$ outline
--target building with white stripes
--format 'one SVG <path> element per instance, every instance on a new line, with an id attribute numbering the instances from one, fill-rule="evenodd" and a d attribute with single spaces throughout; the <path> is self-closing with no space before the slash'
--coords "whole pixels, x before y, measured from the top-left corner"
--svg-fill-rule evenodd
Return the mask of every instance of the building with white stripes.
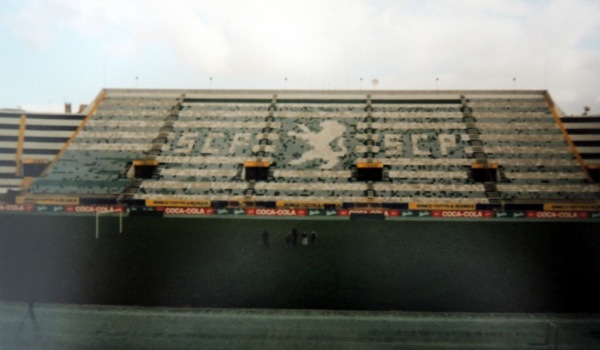
<path id="1" fill-rule="evenodd" d="M 27 179 L 37 175 L 51 162 L 80 125 L 85 115 L 68 113 L 57 114 L 33 113 L 11 110 L 13 111 L 0 111 L 0 193 L 6 193 L 9 189 L 20 190 L 25 183 L 27 187 Z"/>
<path id="2" fill-rule="evenodd" d="M 578 117 L 571 116 L 567 117 L 563 117 L 562 122 L 566 129 L 575 147 L 586 165 L 594 167 L 596 166 L 600 167 L 600 116 L 582 116 Z"/>

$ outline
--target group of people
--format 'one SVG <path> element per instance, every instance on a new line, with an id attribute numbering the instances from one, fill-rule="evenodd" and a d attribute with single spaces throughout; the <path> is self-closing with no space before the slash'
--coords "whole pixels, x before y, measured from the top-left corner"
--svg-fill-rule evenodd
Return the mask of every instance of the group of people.
<path id="1" fill-rule="evenodd" d="M 314 229 L 309 235 L 306 231 L 299 232 L 295 227 L 285 236 L 285 247 L 295 247 L 299 245 L 306 246 L 312 246 L 316 245 L 317 238 L 317 234 Z M 262 240 L 263 244 L 266 248 L 270 248 L 270 234 L 266 228 L 262 234 Z"/>

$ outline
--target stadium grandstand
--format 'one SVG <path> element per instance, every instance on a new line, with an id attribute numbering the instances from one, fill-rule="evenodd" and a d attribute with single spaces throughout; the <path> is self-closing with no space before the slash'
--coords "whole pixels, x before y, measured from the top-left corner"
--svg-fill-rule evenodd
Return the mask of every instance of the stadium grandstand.
<path id="1" fill-rule="evenodd" d="M 141 90 L 107 89 L 101 91 L 85 115 L 26 115 L 5 112 L 2 116 L 4 187 L 21 186 L 22 194 L 5 200 L 25 205 L 120 205 L 134 211 L 138 209 L 163 211 L 167 208 L 181 208 L 166 213 L 186 212 L 183 208 L 207 208 L 202 213 L 228 213 L 227 209 L 243 209 L 252 216 L 258 211 L 267 214 L 303 213 L 307 210 L 345 216 L 355 210 L 368 210 L 398 217 L 402 211 L 483 211 L 487 215 L 517 211 L 573 211 L 589 217 L 589 212 L 600 211 L 598 176 L 598 117 L 563 117 L 546 91 L 310 91 Z M 22 170 L 24 164 L 51 161 L 47 168 L 33 182 Z"/>
<path id="2" fill-rule="evenodd" d="M 104 89 L 81 113 L 45 114 L 13 110 L 0 112 L 0 229 L 0 348 L 254 348 L 377 349 L 420 348 L 537 349 L 541 348 L 598 349 L 600 342 L 600 264 L 598 259 L 600 206 L 600 117 L 563 115 L 547 91 L 321 91 Z"/>

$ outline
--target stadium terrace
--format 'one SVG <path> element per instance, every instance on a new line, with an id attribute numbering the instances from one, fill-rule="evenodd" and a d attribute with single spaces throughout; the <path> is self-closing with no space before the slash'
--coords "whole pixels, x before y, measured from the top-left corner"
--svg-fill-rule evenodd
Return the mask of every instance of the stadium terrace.
<path id="1" fill-rule="evenodd" d="M 387 217 L 464 217 L 595 218 L 600 211 L 600 117 L 565 117 L 546 91 L 338 91 L 180 90 L 104 89 L 83 113 L 50 115 L 11 111 L 0 112 L 1 151 L 0 178 L 3 203 L 0 209 L 7 211 L 59 211 L 79 213 L 118 210 L 156 215 L 193 215 L 348 216 L 370 213 Z"/>

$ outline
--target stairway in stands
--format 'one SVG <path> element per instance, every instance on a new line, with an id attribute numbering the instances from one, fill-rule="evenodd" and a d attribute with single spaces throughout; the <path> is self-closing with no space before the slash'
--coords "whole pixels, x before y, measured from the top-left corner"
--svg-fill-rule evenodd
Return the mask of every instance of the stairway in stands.
<path id="1" fill-rule="evenodd" d="M 164 145 L 167 143 L 169 135 L 173 132 L 175 124 L 179 118 L 179 113 L 182 108 L 182 105 L 186 94 L 182 94 L 176 101 L 176 103 L 172 106 L 169 114 L 164 120 L 163 124 L 160 128 L 157 137 L 152 140 L 152 147 L 147 153 L 146 157 L 139 160 L 148 161 L 154 161 L 162 153 Z M 130 183 L 119 197 L 118 201 L 132 199 L 138 192 L 143 181 L 143 179 L 139 179 L 133 178 Z"/>
<path id="2" fill-rule="evenodd" d="M 262 137 L 258 141 L 258 148 L 252 153 L 258 163 L 268 160 L 268 157 L 272 155 L 268 147 L 272 142 L 269 138 L 269 134 L 273 133 L 277 133 L 273 124 L 275 122 L 275 118 L 274 114 L 277 109 L 277 94 L 274 94 L 268 109 L 268 115 L 265 119 L 265 126 L 262 132 Z M 249 199 L 256 194 L 255 186 L 257 182 L 254 180 L 248 180 L 248 187 L 244 191 L 244 196 Z M 273 170 L 270 166 L 268 178 L 273 179 Z"/>
<path id="3" fill-rule="evenodd" d="M 487 155 L 483 147 L 483 143 L 480 137 L 481 133 L 476 124 L 476 120 L 472 113 L 473 111 L 464 95 L 461 95 L 461 99 L 463 118 L 469 138 L 469 142 L 473 150 L 473 156 L 475 163 L 485 168 L 490 166 Z M 503 203 L 497 188 L 495 179 L 491 179 L 483 183 L 486 196 L 488 199 L 490 204 L 502 205 Z"/>
<path id="4" fill-rule="evenodd" d="M 367 148 L 365 153 L 363 156 L 367 163 L 373 163 L 375 153 L 373 147 L 375 143 L 373 137 L 375 133 L 373 126 L 374 119 L 372 115 L 373 108 L 371 95 L 367 95 L 367 101 L 365 109 L 366 113 L 365 121 L 367 124 L 367 133 L 366 144 Z M 373 200 L 376 195 L 373 181 L 367 181 L 366 195 L 369 200 Z"/>
<path id="5" fill-rule="evenodd" d="M 179 119 L 179 113 L 182 108 L 183 101 L 185 97 L 185 94 L 182 94 L 177 100 L 176 104 L 172 106 L 171 110 L 169 114 L 164 120 L 163 126 L 159 129 L 159 133 L 152 143 L 153 145 L 151 149 L 148 153 L 146 160 L 154 160 L 161 155 L 164 146 L 167 142 L 168 137 L 171 132 L 173 132 L 175 122 Z"/>

